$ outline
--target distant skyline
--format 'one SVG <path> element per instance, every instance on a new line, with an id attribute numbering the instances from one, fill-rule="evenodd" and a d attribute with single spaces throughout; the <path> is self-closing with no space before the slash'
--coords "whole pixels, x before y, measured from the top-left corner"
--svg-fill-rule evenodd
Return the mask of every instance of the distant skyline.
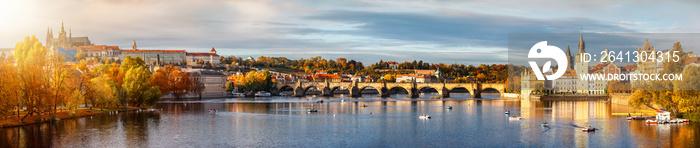
<path id="1" fill-rule="evenodd" d="M 462 1 L 345 1 L 282 1 L 266 0 L 258 1 L 238 0 L 234 1 L 218 0 L 193 1 L 181 0 L 72 0 L 50 1 L 27 0 L 23 1 L 0 1 L 0 35 L 0 48 L 12 47 L 27 35 L 36 35 L 41 41 L 45 41 L 47 28 L 52 26 L 55 36 L 60 29 L 61 21 L 65 23 L 66 31 L 72 30 L 73 36 L 88 36 L 95 45 L 117 45 L 121 48 L 130 48 L 134 39 L 142 49 L 166 49 L 177 50 L 184 49 L 191 52 L 207 52 L 214 46 L 220 55 L 249 56 L 281 56 L 293 59 L 321 56 L 327 59 L 344 58 L 361 61 L 367 65 L 382 60 L 399 62 L 417 60 L 434 63 L 445 63 L 472 64 L 491 63 L 502 64 L 507 62 L 508 33 L 579 33 L 582 26 L 585 33 L 700 33 L 700 3 L 693 1 L 658 2 L 654 1 L 584 1 L 576 2 L 548 0 L 534 2 L 509 0 L 492 2 L 488 0 Z M 578 35 L 569 42 L 576 45 Z"/>

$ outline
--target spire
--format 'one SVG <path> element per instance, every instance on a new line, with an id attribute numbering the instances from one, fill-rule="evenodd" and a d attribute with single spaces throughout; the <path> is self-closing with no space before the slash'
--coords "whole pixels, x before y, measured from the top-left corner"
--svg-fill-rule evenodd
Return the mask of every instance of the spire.
<path id="1" fill-rule="evenodd" d="M 47 31 L 46 42 L 44 43 L 48 48 L 50 45 L 49 46 L 50 42 L 50 41 L 53 37 L 52 36 L 50 27 L 47 27 Z"/>
<path id="2" fill-rule="evenodd" d="M 137 46 L 135 40 L 133 40 L 132 45 L 132 50 L 137 50 Z"/>
<path id="3" fill-rule="evenodd" d="M 64 23 L 62 19 L 61 27 L 61 31 L 59 32 L 64 33 L 65 33 L 64 27 Z"/>
<path id="4" fill-rule="evenodd" d="M 567 48 L 566 52 L 567 62 L 570 64 L 566 66 L 568 66 L 567 69 L 573 69 L 573 62 L 574 60 L 572 58 L 569 45 L 569 42 L 567 42 Z"/>
<path id="5" fill-rule="evenodd" d="M 567 42 L 567 47 L 566 56 L 569 57 L 571 56 L 570 47 L 569 46 L 569 42 Z"/>
<path id="6" fill-rule="evenodd" d="M 578 53 L 585 53 L 585 43 L 583 39 L 582 32 L 581 33 L 578 46 L 579 50 Z"/>
<path id="7" fill-rule="evenodd" d="M 211 53 L 216 54 L 216 51 L 214 47 L 213 46 L 210 52 Z"/>

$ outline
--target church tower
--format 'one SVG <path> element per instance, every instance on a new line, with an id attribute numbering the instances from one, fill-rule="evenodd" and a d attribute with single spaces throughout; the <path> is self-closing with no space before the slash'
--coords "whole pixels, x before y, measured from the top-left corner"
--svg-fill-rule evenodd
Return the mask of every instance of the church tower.
<path id="1" fill-rule="evenodd" d="M 47 33 L 45 45 L 47 48 L 51 46 L 52 46 L 51 43 L 52 38 L 53 40 L 53 36 L 52 31 L 50 27 L 47 28 Z"/>
<path id="2" fill-rule="evenodd" d="M 580 77 L 586 74 L 588 74 L 588 63 L 586 62 L 582 62 L 582 57 L 585 52 L 585 43 L 582 36 L 582 32 L 581 34 L 578 46 L 579 50 L 577 54 L 575 56 L 575 64 L 576 62 L 575 68 L 576 74 Z M 581 93 L 588 94 L 588 88 L 589 90 L 588 81 L 587 81 L 580 78 L 575 82 L 578 83 L 574 86 L 576 86 L 577 93 Z"/>
<path id="3" fill-rule="evenodd" d="M 567 70 L 573 70 L 574 68 L 574 59 L 572 58 L 570 50 L 569 44 L 567 41 L 567 47 L 566 56 L 568 64 L 567 65 Z"/>
<path id="4" fill-rule="evenodd" d="M 214 61 L 213 63 L 214 60 L 213 55 L 216 54 L 216 51 L 214 47 L 213 46 L 210 52 L 211 53 L 210 56 L 210 63 L 212 63 L 213 65 Z"/>
<path id="5" fill-rule="evenodd" d="M 62 21 L 61 28 L 61 29 L 59 33 L 58 40 L 58 44 L 60 45 L 56 45 L 62 47 L 64 48 L 67 47 L 66 44 L 67 42 L 66 33 L 64 29 L 64 25 Z"/>

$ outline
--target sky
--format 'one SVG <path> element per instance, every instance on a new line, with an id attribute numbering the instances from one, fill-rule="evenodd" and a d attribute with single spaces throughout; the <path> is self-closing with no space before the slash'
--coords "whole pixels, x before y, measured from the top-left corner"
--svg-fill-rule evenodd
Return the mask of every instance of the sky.
<path id="1" fill-rule="evenodd" d="M 576 46 L 580 32 L 588 33 L 700 33 L 700 3 L 692 1 L 605 1 L 601 0 L 579 1 L 542 0 L 538 1 L 501 0 L 444 0 L 409 1 L 391 0 L 376 1 L 364 0 L 347 1 L 291 0 L 277 1 L 271 0 L 55 0 L 0 1 L 0 48 L 10 48 L 27 36 L 36 35 L 41 41 L 45 41 L 47 30 L 50 26 L 57 35 L 63 21 L 66 31 L 72 30 L 73 37 L 88 36 L 95 45 L 116 45 L 122 48 L 131 48 L 132 41 L 136 41 L 140 49 L 186 50 L 190 52 L 207 52 L 214 46 L 220 55 L 247 56 L 279 56 L 295 59 L 321 56 L 327 59 L 343 58 L 352 59 L 368 64 L 382 60 L 399 62 L 417 60 L 434 63 L 483 64 L 500 64 L 508 62 L 509 34 L 522 33 L 568 33 L 573 36 L 562 38 L 554 44 L 564 49 L 565 41 Z M 591 46 L 591 51 L 601 51 L 604 47 Z M 671 48 L 665 43 L 657 46 Z M 644 40 L 638 40 L 640 47 Z"/>

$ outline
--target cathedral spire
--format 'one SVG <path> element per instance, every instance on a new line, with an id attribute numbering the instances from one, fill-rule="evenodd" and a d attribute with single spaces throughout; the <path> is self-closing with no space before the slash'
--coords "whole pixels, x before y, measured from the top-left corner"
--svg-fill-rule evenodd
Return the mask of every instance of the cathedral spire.
<path id="1" fill-rule="evenodd" d="M 579 54 L 581 53 L 585 53 L 585 43 L 583 39 L 582 33 L 581 33 L 578 46 L 579 50 L 578 52 Z"/>
<path id="2" fill-rule="evenodd" d="M 51 46 L 49 44 L 51 39 L 53 38 L 52 36 L 50 27 L 47 27 L 47 31 L 46 42 L 44 43 L 47 47 Z"/>
<path id="3" fill-rule="evenodd" d="M 63 32 L 65 32 L 64 27 L 64 23 L 62 19 L 61 28 L 61 32 L 65 33 Z"/>
<path id="4" fill-rule="evenodd" d="M 566 52 L 567 62 L 570 64 L 566 65 L 569 67 L 566 69 L 573 69 L 573 65 L 574 67 L 573 62 L 574 60 L 572 59 L 573 57 L 572 58 L 570 49 L 569 45 L 569 42 L 567 42 L 567 48 Z"/>

